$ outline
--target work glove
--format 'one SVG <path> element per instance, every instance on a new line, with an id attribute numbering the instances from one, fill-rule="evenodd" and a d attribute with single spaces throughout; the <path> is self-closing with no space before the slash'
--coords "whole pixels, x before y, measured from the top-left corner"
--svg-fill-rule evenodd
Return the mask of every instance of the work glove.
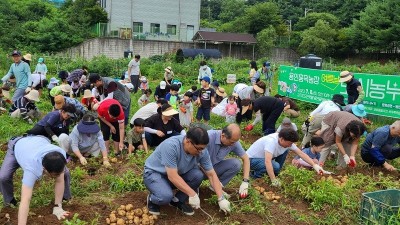
<path id="1" fill-rule="evenodd" d="M 343 156 L 344 160 L 347 165 L 349 165 L 350 161 L 350 159 L 348 155 L 346 154 L 344 155 Z"/>
<path id="2" fill-rule="evenodd" d="M 86 158 L 82 156 L 82 157 L 79 158 L 80 162 L 82 165 L 86 165 L 87 163 L 87 162 Z"/>
<path id="3" fill-rule="evenodd" d="M 62 205 L 54 207 L 53 208 L 53 213 L 57 218 L 58 220 L 65 219 L 65 217 L 69 215 L 69 212 L 63 210 L 61 206 Z"/>
<path id="4" fill-rule="evenodd" d="M 240 184 L 239 192 L 240 198 L 246 198 L 248 194 L 249 183 L 244 181 L 243 181 L 241 185 Z"/>
<path id="5" fill-rule="evenodd" d="M 352 168 L 356 167 L 356 161 L 354 156 L 350 156 L 349 158 L 350 158 L 349 164 L 348 162 L 349 167 L 353 167 Z"/>
<path id="6" fill-rule="evenodd" d="M 230 212 L 231 211 L 230 206 L 230 202 L 224 198 L 223 199 L 218 201 L 218 206 L 219 204 L 220 209 L 226 213 Z"/>
<path id="7" fill-rule="evenodd" d="M 58 136 L 54 135 L 53 134 L 52 139 L 53 141 L 57 143 L 59 143 L 59 139 Z"/>
<path id="8" fill-rule="evenodd" d="M 107 167 L 111 167 L 111 165 L 109 161 L 108 160 L 104 160 L 103 163 L 104 166 Z"/>
<path id="9" fill-rule="evenodd" d="M 281 185 L 281 184 L 280 180 L 276 178 L 277 179 L 272 180 L 272 186 L 276 187 L 280 187 Z"/>
<path id="10" fill-rule="evenodd" d="M 249 131 L 253 130 L 254 126 L 251 124 L 247 125 L 244 129 L 245 131 Z"/>
<path id="11" fill-rule="evenodd" d="M 318 173 L 317 174 L 323 175 L 321 174 L 324 174 L 324 170 L 323 169 L 320 165 L 316 164 L 314 164 L 313 166 L 314 170 Z"/>
<path id="12" fill-rule="evenodd" d="M 31 87 L 27 87 L 25 90 L 25 93 L 29 93 L 31 91 Z"/>
<path id="13" fill-rule="evenodd" d="M 194 195 L 196 196 L 190 197 L 189 198 L 189 205 L 190 205 L 195 209 L 201 208 L 200 207 L 200 200 L 198 194 Z"/>

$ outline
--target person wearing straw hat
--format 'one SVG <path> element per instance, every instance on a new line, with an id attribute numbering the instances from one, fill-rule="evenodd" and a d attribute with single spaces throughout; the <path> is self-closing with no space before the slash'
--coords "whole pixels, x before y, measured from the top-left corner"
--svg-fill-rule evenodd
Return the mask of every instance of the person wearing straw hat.
<path id="1" fill-rule="evenodd" d="M 199 165 L 203 168 L 207 177 L 214 185 L 214 189 L 217 195 L 219 208 L 226 213 L 230 211 L 230 202 L 224 197 L 220 181 L 212 165 L 209 154 L 206 147 L 209 142 L 209 137 L 206 130 L 200 127 L 190 128 L 186 135 L 181 135 L 170 138 L 162 142 L 146 160 L 145 163 L 143 177 L 144 184 L 150 193 L 147 197 L 147 207 L 152 215 L 160 215 L 160 206 L 168 204 L 179 209 L 186 215 L 190 216 L 194 214 L 194 209 L 200 208 L 200 200 L 198 190 L 203 180 L 203 173 L 199 167 Z M 176 193 L 174 189 L 179 189 Z"/>
<path id="2" fill-rule="evenodd" d="M 27 131 L 28 134 L 38 135 L 42 135 L 47 137 L 57 143 L 59 142 L 58 136 L 62 133 L 69 134 L 69 126 L 72 122 L 71 118 L 75 117 L 76 110 L 73 105 L 64 104 L 60 110 L 54 111 L 47 114 L 36 124 L 35 124 L 33 128 Z"/>
<path id="3" fill-rule="evenodd" d="M 365 96 L 365 93 L 359 80 L 355 79 L 353 73 L 352 73 L 348 71 L 343 71 L 340 73 L 340 77 L 339 82 L 344 83 L 346 83 L 346 88 L 348 96 L 348 104 L 358 104 L 362 102 Z"/>
<path id="4" fill-rule="evenodd" d="M 239 108 L 239 112 L 238 112 L 236 117 L 236 121 L 239 125 L 241 123 L 243 119 L 250 120 L 252 119 L 252 111 L 247 108 L 244 112 L 242 109 L 242 103 L 241 103 L 244 99 L 248 99 L 251 101 L 253 101 L 264 94 L 265 90 L 266 87 L 264 81 L 260 81 L 255 84 L 251 86 L 245 86 L 247 87 L 242 86 L 240 87 L 237 85 L 238 86 L 236 91 L 234 92 L 237 93 L 237 104 Z"/>
<path id="5" fill-rule="evenodd" d="M 91 91 L 92 90 L 86 89 L 84 92 L 84 94 L 81 101 L 82 104 L 86 109 L 96 111 L 93 108 L 93 107 L 98 101 L 93 95 Z"/>
<path id="6" fill-rule="evenodd" d="M 32 85 L 31 76 L 31 71 L 29 65 L 25 62 L 22 61 L 21 56 L 21 52 L 17 50 L 14 50 L 11 54 L 14 62 L 10 67 L 10 68 L 6 75 L 1 79 L 3 83 L 3 88 L 5 84 L 11 76 L 15 76 L 16 82 L 16 89 L 13 96 L 12 100 L 13 102 L 22 97 L 31 90 L 31 83 Z"/>
<path id="7" fill-rule="evenodd" d="M 29 53 L 28 53 L 24 55 L 21 60 L 25 62 L 30 66 L 30 62 L 32 61 L 32 55 Z"/>
<path id="8" fill-rule="evenodd" d="M 68 84 L 63 84 L 59 86 L 54 86 L 50 91 L 51 102 L 53 103 L 53 107 L 54 105 L 54 100 L 55 96 L 59 95 L 66 96 L 70 96 L 72 92 L 72 87 Z"/>
<path id="9" fill-rule="evenodd" d="M 365 126 L 359 118 L 352 114 L 348 112 L 344 111 L 334 111 L 327 114 L 324 118 L 321 124 L 321 130 L 317 131 L 316 135 L 322 137 L 325 143 L 325 147 L 321 151 L 320 163 L 324 164 L 326 159 L 330 152 L 330 147 L 336 144 L 339 151 L 337 162 L 337 169 L 342 169 L 348 167 L 346 166 L 355 167 L 356 164 L 355 156 L 360 138 L 366 130 Z"/>
<path id="10" fill-rule="evenodd" d="M 368 134 L 368 135 L 361 147 L 361 157 L 364 162 L 368 163 L 372 166 L 381 166 L 389 171 L 395 171 L 396 169 L 394 166 L 389 164 L 387 160 L 393 160 L 400 157 L 400 150 L 399 146 L 400 142 L 400 120 L 396 120 L 393 124 L 380 127 Z"/>
<path id="11" fill-rule="evenodd" d="M 146 119 L 145 124 L 145 136 L 148 146 L 157 146 L 166 139 L 173 136 L 181 134 L 183 135 L 187 133 L 185 131 L 178 120 L 173 116 L 178 114 L 179 112 L 172 107 L 171 105 L 167 104 L 163 104 L 160 108 L 160 112 Z"/>
<path id="12" fill-rule="evenodd" d="M 36 119 L 40 118 L 41 113 L 40 112 L 35 104 L 35 102 L 39 102 L 39 92 L 36 90 L 31 90 L 28 94 L 16 100 L 12 106 L 9 111 L 11 117 L 16 118 L 22 118 L 30 124 L 34 124 L 33 123 L 32 119 Z"/>
<path id="13" fill-rule="evenodd" d="M 74 127 L 69 135 L 63 133 L 59 137 L 60 147 L 64 149 L 68 154 L 74 154 L 78 157 L 81 164 L 86 166 L 87 162 L 86 157 L 92 156 L 97 157 L 101 151 L 103 159 L 103 165 L 107 167 L 111 166 L 108 159 L 108 155 L 102 133 L 99 126 L 96 121 L 96 119 L 93 115 L 87 114 L 83 116 L 80 122 L 76 125 Z"/>
<path id="14" fill-rule="evenodd" d="M 250 131 L 255 127 L 253 126 L 262 120 L 262 130 L 264 135 L 268 135 L 275 132 L 275 128 L 276 122 L 283 111 L 284 107 L 283 101 L 274 97 L 268 96 L 263 96 L 253 101 L 246 99 L 242 101 L 242 113 L 245 113 L 248 109 L 252 110 L 256 113 L 256 117 L 252 124 L 247 125 L 245 128 L 246 131 Z"/>
<path id="15" fill-rule="evenodd" d="M 164 71 L 165 71 L 164 75 L 164 79 L 167 85 L 171 85 L 172 81 L 174 77 L 174 74 L 172 70 L 171 66 L 169 66 L 165 68 Z"/>
<path id="16" fill-rule="evenodd" d="M 38 60 L 38 64 L 37 64 L 35 69 L 34 72 L 34 73 L 43 74 L 41 75 L 46 75 L 48 70 L 47 71 L 47 67 L 45 63 L 44 62 L 44 58 L 39 58 Z"/>
<path id="17" fill-rule="evenodd" d="M 219 86 L 216 90 L 215 104 L 216 103 L 220 103 L 223 99 L 227 97 L 227 93 L 226 93 L 224 88 L 220 87 Z"/>

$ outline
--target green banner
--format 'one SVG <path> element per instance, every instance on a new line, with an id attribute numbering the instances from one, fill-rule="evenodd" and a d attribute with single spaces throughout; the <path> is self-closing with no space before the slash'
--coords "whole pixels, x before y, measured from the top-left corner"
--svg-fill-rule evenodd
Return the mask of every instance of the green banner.
<path id="1" fill-rule="evenodd" d="M 330 100 L 334 94 L 343 94 L 347 100 L 346 83 L 339 83 L 340 72 L 338 71 L 318 70 L 281 65 L 279 72 L 279 94 L 295 99 L 318 104 L 326 100 Z M 362 103 L 366 106 L 366 111 L 370 114 L 378 115 L 396 118 L 400 118 L 400 76 L 390 75 L 371 74 L 359 73 L 354 73 L 354 77 L 360 81 L 365 93 L 365 97 Z"/>

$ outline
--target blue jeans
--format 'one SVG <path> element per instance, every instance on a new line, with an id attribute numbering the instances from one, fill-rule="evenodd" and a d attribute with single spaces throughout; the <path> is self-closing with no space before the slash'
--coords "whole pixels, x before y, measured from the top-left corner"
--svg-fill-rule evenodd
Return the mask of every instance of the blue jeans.
<path id="1" fill-rule="evenodd" d="M 235 158 L 230 158 L 221 161 L 212 166 L 213 167 L 219 179 L 223 186 L 226 186 L 232 178 L 238 174 L 240 170 L 242 165 L 240 160 Z M 204 173 L 204 180 L 209 178 L 205 175 Z"/>
<path id="2" fill-rule="evenodd" d="M 151 202 L 157 205 L 164 205 L 169 204 L 172 200 L 174 196 L 174 190 L 176 188 L 168 179 L 167 175 L 162 174 L 158 172 L 151 170 L 145 169 L 143 177 L 144 183 L 146 187 L 150 192 L 150 198 Z M 203 173 L 198 167 L 190 169 L 187 173 L 180 175 L 185 182 L 196 192 L 200 186 L 203 179 Z M 175 195 L 179 200 L 181 202 L 185 203 L 188 198 L 186 194 L 179 190 Z"/>
<path id="3" fill-rule="evenodd" d="M 131 105 L 131 101 L 130 99 L 128 107 L 124 110 L 125 120 L 124 122 L 125 126 L 125 128 L 128 124 L 129 120 L 129 116 Z"/>
<path id="4" fill-rule="evenodd" d="M 163 137 L 160 137 L 155 134 L 150 134 L 152 133 L 145 132 L 145 138 L 148 145 L 154 147 L 152 146 L 157 146 L 162 142 L 170 137 L 179 135 L 181 134 L 173 130 L 172 134 L 167 135 Z"/>
<path id="5" fill-rule="evenodd" d="M 250 166 L 251 174 L 250 172 L 251 177 L 255 178 L 259 178 L 263 177 L 266 172 L 265 162 L 265 158 L 251 158 L 250 161 Z M 272 165 L 274 172 L 275 176 L 278 176 L 280 171 L 282 168 L 288 154 L 289 150 L 286 150 L 285 152 L 277 157 L 272 159 Z"/>

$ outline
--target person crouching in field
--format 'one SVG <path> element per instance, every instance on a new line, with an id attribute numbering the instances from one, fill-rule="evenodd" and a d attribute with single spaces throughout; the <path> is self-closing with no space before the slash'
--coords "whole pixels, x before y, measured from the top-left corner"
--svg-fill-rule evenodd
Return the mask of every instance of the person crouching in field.
<path id="1" fill-rule="evenodd" d="M 132 152 L 136 152 L 136 150 L 145 150 L 146 153 L 148 153 L 148 149 L 147 142 L 146 142 L 144 130 L 145 120 L 141 118 L 136 118 L 133 122 L 133 127 L 127 134 L 128 150 L 128 154 L 131 154 Z"/>
<path id="2" fill-rule="evenodd" d="M 312 160 L 313 162 L 318 164 L 320 157 L 320 153 L 325 144 L 322 138 L 320 137 L 314 136 L 313 138 L 312 136 L 310 143 L 308 143 L 302 151 L 304 153 L 309 156 Z M 294 156 L 296 157 L 291 161 L 293 165 L 299 168 L 304 168 L 311 169 L 312 167 L 311 165 L 306 162 L 298 156 Z"/>

